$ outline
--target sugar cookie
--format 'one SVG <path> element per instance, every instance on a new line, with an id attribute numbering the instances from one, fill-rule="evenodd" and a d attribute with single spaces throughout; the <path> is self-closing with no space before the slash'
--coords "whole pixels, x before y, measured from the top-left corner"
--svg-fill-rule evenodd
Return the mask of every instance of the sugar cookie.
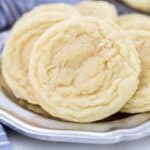
<path id="1" fill-rule="evenodd" d="M 45 32 L 36 42 L 32 51 L 29 68 L 29 78 L 35 92 L 38 95 L 39 103 L 44 110 L 48 112 L 53 116 L 71 121 L 80 122 L 89 122 L 103 119 L 119 111 L 123 106 L 133 95 L 138 86 L 138 78 L 140 70 L 140 65 L 138 56 L 134 46 L 128 39 L 123 37 L 123 34 L 119 28 L 94 17 L 76 17 L 57 24 Z"/>
<path id="2" fill-rule="evenodd" d="M 143 30 L 150 31 L 150 18 L 149 16 L 136 13 L 130 13 L 132 14 L 123 15 L 119 17 L 118 22 L 123 28 L 131 30 L 131 29 L 134 30 Z"/>
<path id="3" fill-rule="evenodd" d="M 122 26 L 127 30 L 127 34 L 131 37 L 132 37 L 135 42 L 137 50 L 139 54 L 141 60 L 141 64 L 140 83 L 138 89 L 132 98 L 128 102 L 124 107 L 122 110 L 123 112 L 134 113 L 150 111 L 150 17 L 142 15 L 134 14 L 130 14 L 132 15 L 125 15 L 121 17 L 120 17 L 119 21 L 121 25 Z"/>
<path id="4" fill-rule="evenodd" d="M 109 21 L 115 21 L 117 17 L 117 11 L 114 5 L 112 5 L 112 4 L 105 1 L 85 1 L 78 3 L 76 6 L 76 7 L 82 15 L 88 16 L 92 16 L 96 17 Z"/>
<path id="5" fill-rule="evenodd" d="M 39 38 L 40 35 L 44 33 L 45 30 L 59 22 L 64 21 L 64 20 L 72 17 L 72 15 L 66 13 L 46 12 L 44 11 L 30 18 L 24 18 L 15 25 L 5 45 L 3 54 L 2 67 L 2 71 L 5 79 L 8 85 L 11 89 L 16 97 L 19 98 L 24 99 L 31 103 L 36 104 L 37 104 L 37 102 L 32 90 L 30 83 L 28 79 L 28 67 L 30 56 L 31 51 L 35 41 Z"/>

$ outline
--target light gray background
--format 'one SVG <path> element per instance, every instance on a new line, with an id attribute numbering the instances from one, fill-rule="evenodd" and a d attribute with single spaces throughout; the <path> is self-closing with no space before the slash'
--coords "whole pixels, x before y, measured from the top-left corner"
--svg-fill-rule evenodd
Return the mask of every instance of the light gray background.
<path id="1" fill-rule="evenodd" d="M 119 144 L 103 145 L 98 145 L 80 144 L 62 143 L 52 142 L 48 142 L 32 139 L 21 135 L 13 131 L 7 129 L 8 137 L 11 143 L 12 149 L 13 150 L 150 150 L 150 137 L 144 138 L 139 140 L 127 142 L 117 143 Z"/>

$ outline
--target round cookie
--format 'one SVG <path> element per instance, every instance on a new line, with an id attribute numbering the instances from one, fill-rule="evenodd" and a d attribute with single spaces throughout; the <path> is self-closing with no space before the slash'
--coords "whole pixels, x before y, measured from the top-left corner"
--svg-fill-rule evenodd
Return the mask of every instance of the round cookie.
<path id="1" fill-rule="evenodd" d="M 0 87 L 2 92 L 9 98 L 16 103 L 25 108 L 31 111 L 39 114 L 43 116 L 50 116 L 49 114 L 42 109 L 41 108 L 39 105 L 35 105 L 27 102 L 27 101 L 21 99 L 17 99 L 13 94 L 11 89 L 9 88 L 4 79 L 2 74 L 1 65 L 1 59 L 0 61 Z"/>
<path id="2" fill-rule="evenodd" d="M 138 89 L 134 95 L 123 108 L 122 111 L 122 112 L 133 113 L 145 112 L 150 111 L 150 17 L 141 15 L 133 14 L 130 16 L 131 15 L 126 15 L 119 18 L 121 18 L 119 21 L 122 26 L 127 30 L 127 34 L 135 41 L 136 47 L 140 57 L 141 61 L 141 65 L 140 82 Z M 125 18 L 125 20 L 122 19 Z"/>
<path id="3" fill-rule="evenodd" d="M 138 86 L 138 78 L 140 70 L 140 65 L 138 56 L 134 46 L 127 38 L 123 38 L 123 32 L 116 26 L 93 17 L 76 17 L 58 24 L 46 31 L 36 42 L 32 51 L 29 68 L 29 78 L 35 92 L 38 96 L 39 102 L 42 108 L 53 116 L 66 120 L 78 122 L 90 122 L 103 119 L 119 111 L 123 106 L 133 95 Z"/>
<path id="4" fill-rule="evenodd" d="M 124 15 L 118 17 L 118 21 L 119 25 L 123 27 L 124 29 L 135 30 L 143 30 L 150 31 L 150 17 L 148 15 L 144 15 L 136 13 L 133 13 Z"/>
<path id="5" fill-rule="evenodd" d="M 133 8 L 141 11 L 150 12 L 150 0 L 121 0 L 129 6 Z"/>
<path id="6" fill-rule="evenodd" d="M 112 5 L 112 4 L 105 1 L 85 1 L 78 3 L 76 6 L 77 10 L 82 14 L 80 15 L 88 16 L 92 16 L 102 19 L 109 21 L 113 21 L 112 22 L 116 21 L 117 15 L 117 11 L 114 5 Z"/>
<path id="7" fill-rule="evenodd" d="M 11 32 L 9 37 L 5 45 L 3 54 L 2 59 L 2 69 L 3 75 L 6 81 L 6 82 L 13 92 L 16 97 L 19 98 L 24 99 L 31 103 L 36 104 L 37 104 L 36 98 L 35 97 L 32 91 L 32 88 L 28 79 L 28 67 L 30 56 L 31 51 L 33 46 L 35 42 L 44 32 L 46 30 L 50 27 L 64 20 L 72 17 L 72 15 L 65 13 L 43 12 L 41 12 L 36 15 L 33 15 L 33 17 L 26 18 L 21 21 L 15 25 Z"/>
<path id="8" fill-rule="evenodd" d="M 127 34 L 130 34 L 134 39 L 136 44 L 137 50 L 140 56 L 141 60 L 141 67 L 140 82 L 139 86 L 136 92 L 133 97 L 129 100 L 127 104 L 123 107 L 122 112 L 133 113 L 145 112 L 150 111 L 150 30 L 149 32 L 141 31 L 131 31 Z"/>

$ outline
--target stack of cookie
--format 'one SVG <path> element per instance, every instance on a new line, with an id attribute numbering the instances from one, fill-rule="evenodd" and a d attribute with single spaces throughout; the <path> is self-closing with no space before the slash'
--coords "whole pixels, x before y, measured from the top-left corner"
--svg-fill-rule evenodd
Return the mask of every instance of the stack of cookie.
<path id="1" fill-rule="evenodd" d="M 24 15 L 14 26 L 5 45 L 2 58 L 2 70 L 3 76 L 7 84 L 15 96 L 19 99 L 23 99 L 32 104 L 37 104 L 52 116 L 69 121 L 80 122 L 91 122 L 104 119 L 120 111 L 130 113 L 134 113 L 150 111 L 150 62 L 149 58 L 150 40 L 150 17 L 138 14 L 131 14 L 118 17 L 115 7 L 111 3 L 100 1 L 98 2 L 81 2 L 74 7 L 66 4 L 53 4 L 43 5 L 36 8 Z"/>

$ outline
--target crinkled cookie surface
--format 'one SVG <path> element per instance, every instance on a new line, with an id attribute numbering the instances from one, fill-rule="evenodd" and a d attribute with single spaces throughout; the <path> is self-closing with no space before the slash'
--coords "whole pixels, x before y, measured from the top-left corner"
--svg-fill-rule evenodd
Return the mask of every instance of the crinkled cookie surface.
<path id="1" fill-rule="evenodd" d="M 150 17 L 148 15 L 144 15 L 137 13 L 130 13 L 132 14 L 128 14 L 120 16 L 118 20 L 119 24 L 125 29 L 130 30 L 135 30 L 135 32 L 138 30 L 143 30 L 150 31 Z"/>
<path id="2" fill-rule="evenodd" d="M 50 5 L 46 6 L 46 11 L 44 6 L 40 6 L 36 8 L 32 11 L 26 14 L 15 24 L 5 45 L 3 54 L 2 67 L 2 71 L 5 79 L 8 85 L 11 89 L 16 97 L 27 100 L 29 102 L 35 104 L 37 104 L 36 98 L 32 91 L 32 88 L 28 79 L 28 67 L 30 56 L 31 51 L 33 46 L 35 42 L 40 36 L 42 34 L 49 28 L 54 25 L 71 17 L 76 14 L 76 15 L 80 14 L 77 11 L 70 6 L 61 5 L 60 4 L 58 8 L 60 9 L 60 5 L 61 7 L 62 11 L 66 10 L 66 13 L 58 12 L 57 11 L 57 5 Z M 49 7 L 54 9 L 48 9 Z M 39 13 L 34 13 L 37 11 Z M 72 13 L 71 15 L 71 11 L 72 9 Z"/>
<path id="3" fill-rule="evenodd" d="M 80 122 L 90 122 L 103 119 L 119 111 L 128 100 L 132 97 L 138 86 L 138 78 L 140 70 L 140 64 L 138 55 L 134 47 L 126 37 L 125 39 L 119 28 L 96 18 L 90 17 L 78 17 L 62 22 L 54 26 L 45 32 L 36 42 L 32 51 L 29 68 L 29 78 L 35 92 L 38 96 L 39 102 L 42 108 L 52 115 L 56 117 L 71 121 Z"/>
<path id="4" fill-rule="evenodd" d="M 89 16 L 93 16 L 98 18 L 103 19 L 107 21 L 112 22 L 116 21 L 117 15 L 117 11 L 115 7 L 115 6 L 108 2 L 104 1 L 85 1 L 78 3 L 76 6 L 77 10 L 80 10 L 78 11 L 82 14 L 80 15 Z"/>
<path id="5" fill-rule="evenodd" d="M 122 27 L 123 26 L 127 31 L 128 35 L 135 41 L 136 47 L 140 57 L 141 61 L 141 65 L 140 82 L 138 89 L 132 98 L 128 102 L 124 107 L 122 110 L 123 112 L 134 113 L 150 111 L 150 17 L 142 15 L 134 14 L 130 14 L 132 15 L 125 15 L 120 17 L 119 21 Z"/>

